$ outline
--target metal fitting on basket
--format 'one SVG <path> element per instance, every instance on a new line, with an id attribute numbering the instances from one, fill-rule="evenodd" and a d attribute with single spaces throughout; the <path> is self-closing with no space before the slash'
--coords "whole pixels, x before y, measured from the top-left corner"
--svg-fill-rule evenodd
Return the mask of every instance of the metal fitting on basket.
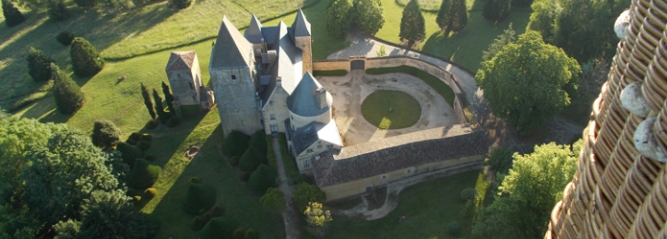
<path id="1" fill-rule="evenodd" d="M 647 103 L 642 96 L 641 86 L 642 82 L 635 82 L 626 86 L 622 91 L 620 96 L 620 100 L 623 107 L 631 113 L 642 118 L 646 118 L 650 111 L 651 110 Z"/>
<path id="2" fill-rule="evenodd" d="M 624 39 L 627 34 L 629 30 L 630 24 L 630 11 L 628 10 L 624 10 L 619 16 L 616 20 L 614 26 L 614 30 L 616 34 L 619 39 Z"/>
<path id="3" fill-rule="evenodd" d="M 656 121 L 656 117 L 650 117 L 645 120 L 637 126 L 636 130 L 634 133 L 633 139 L 635 148 L 644 156 L 650 159 L 655 160 L 661 162 L 667 162 L 667 157 L 658 145 L 658 141 L 655 137 L 653 130 L 653 125 Z"/>

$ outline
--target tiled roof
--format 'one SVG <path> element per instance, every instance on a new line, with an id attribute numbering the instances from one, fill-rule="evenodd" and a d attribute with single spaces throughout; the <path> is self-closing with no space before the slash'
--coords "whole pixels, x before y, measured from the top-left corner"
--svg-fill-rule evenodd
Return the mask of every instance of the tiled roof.
<path id="1" fill-rule="evenodd" d="M 182 51 L 172 52 L 169 59 L 166 67 L 166 71 L 177 70 L 188 70 L 192 69 L 193 64 L 196 57 L 196 53 L 193 49 L 192 51 Z"/>
<path id="2" fill-rule="evenodd" d="M 212 52 L 212 57 L 210 65 L 211 68 L 228 67 L 235 67 L 242 66 L 255 67 L 250 65 L 252 54 L 252 45 L 225 16 L 221 25 L 216 42 Z"/>
<path id="3" fill-rule="evenodd" d="M 318 101 L 319 94 L 315 91 L 324 87 L 308 72 L 307 72 L 292 93 L 287 99 L 287 105 L 289 110 L 294 113 L 301 116 L 315 116 L 320 115 L 328 111 L 332 104 L 332 96 L 327 92 L 325 92 L 327 102 L 326 107 L 320 108 Z"/>
<path id="4" fill-rule="evenodd" d="M 348 147 L 344 147 L 339 155 L 333 156 L 329 153 L 321 154 L 320 159 L 313 162 L 315 180 L 319 188 L 353 181 L 423 164 L 488 153 L 488 146 L 487 139 L 483 130 L 463 125 L 455 125 L 450 127 L 443 127 L 425 130 L 355 145 Z"/>

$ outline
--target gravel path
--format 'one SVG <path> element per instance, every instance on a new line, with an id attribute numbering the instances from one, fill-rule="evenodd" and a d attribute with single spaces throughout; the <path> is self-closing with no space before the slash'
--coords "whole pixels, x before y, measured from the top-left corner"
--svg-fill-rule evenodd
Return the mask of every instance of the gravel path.
<path id="1" fill-rule="evenodd" d="M 299 218 L 293 202 L 292 197 L 293 187 L 289 185 L 286 175 L 281 155 L 280 149 L 280 145 L 278 141 L 277 136 L 274 135 L 272 138 L 273 149 L 276 160 L 280 182 L 279 188 L 284 194 L 285 201 L 287 202 L 286 208 L 283 210 L 282 215 L 284 222 L 286 237 L 288 239 L 296 239 L 300 238 L 300 232 L 298 228 L 298 222 Z"/>

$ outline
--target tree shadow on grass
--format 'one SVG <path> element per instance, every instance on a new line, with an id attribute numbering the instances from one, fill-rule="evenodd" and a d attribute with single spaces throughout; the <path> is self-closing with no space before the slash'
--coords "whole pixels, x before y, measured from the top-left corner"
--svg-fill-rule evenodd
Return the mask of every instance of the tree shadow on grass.
<path id="1" fill-rule="evenodd" d="M 223 140 L 223 133 L 221 125 L 201 126 L 191 133 L 184 142 L 172 147 L 182 151 L 191 144 L 201 146 L 198 156 L 189 161 L 178 151 L 166 162 L 162 174 L 155 186 L 158 190 L 158 195 L 143 207 L 142 211 L 161 219 L 161 228 L 156 238 L 165 238 L 170 235 L 176 238 L 197 238 L 200 233 L 190 230 L 190 223 L 195 216 L 203 216 L 184 213 L 183 204 L 189 181 L 192 177 L 200 177 L 204 183 L 215 188 L 217 197 L 216 204 L 226 208 L 225 216 L 237 221 L 242 227 L 256 229 L 263 238 L 284 238 L 284 228 L 279 217 L 262 210 L 259 204 L 259 196 L 251 192 L 239 179 L 240 175 L 239 171 L 228 165 L 221 155 L 220 146 Z"/>

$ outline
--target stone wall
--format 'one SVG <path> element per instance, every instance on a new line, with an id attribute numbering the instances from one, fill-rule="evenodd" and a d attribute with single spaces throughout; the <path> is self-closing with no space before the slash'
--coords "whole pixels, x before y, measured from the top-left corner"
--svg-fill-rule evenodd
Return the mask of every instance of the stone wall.
<path id="1" fill-rule="evenodd" d="M 313 65 L 312 66 L 314 71 L 321 71 L 340 70 L 345 70 L 349 72 L 350 70 L 350 64 L 349 60 L 322 60 L 318 61 L 313 61 Z"/>

